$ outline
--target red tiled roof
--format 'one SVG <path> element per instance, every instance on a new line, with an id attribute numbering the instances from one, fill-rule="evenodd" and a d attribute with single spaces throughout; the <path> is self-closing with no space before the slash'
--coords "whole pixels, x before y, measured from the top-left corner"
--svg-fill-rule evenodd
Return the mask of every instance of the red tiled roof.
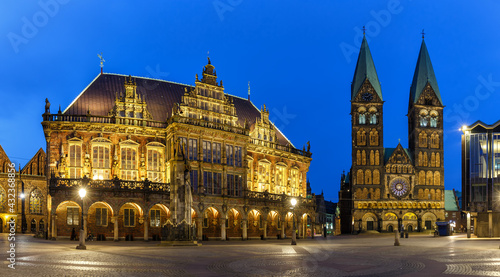
<path id="1" fill-rule="evenodd" d="M 105 73 L 97 76 L 89 86 L 83 90 L 81 94 L 74 100 L 64 112 L 67 115 L 86 115 L 88 110 L 92 115 L 103 116 L 107 116 L 109 112 L 114 106 L 116 95 L 124 92 L 124 86 L 126 75 Z M 174 103 L 180 103 L 185 90 L 185 88 L 193 88 L 193 86 L 166 81 L 139 77 L 133 77 L 136 81 L 138 94 L 146 100 L 148 109 L 155 121 L 166 121 L 171 114 Z M 260 112 L 249 100 L 229 95 L 233 100 L 237 114 L 239 123 L 243 126 L 246 119 L 250 125 L 255 123 L 256 119 L 260 117 Z M 276 127 L 279 144 L 286 145 L 291 143 Z"/>

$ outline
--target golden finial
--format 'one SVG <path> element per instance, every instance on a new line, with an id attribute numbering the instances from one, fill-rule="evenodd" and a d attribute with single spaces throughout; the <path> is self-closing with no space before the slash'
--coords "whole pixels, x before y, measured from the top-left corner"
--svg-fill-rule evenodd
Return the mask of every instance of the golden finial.
<path id="1" fill-rule="evenodd" d="M 103 57 L 102 52 L 100 53 L 102 54 L 98 54 L 98 56 L 100 59 L 101 75 L 103 72 L 103 64 L 105 61 Z"/>
<path id="2" fill-rule="evenodd" d="M 248 81 L 248 99 L 250 102 L 250 81 Z"/>

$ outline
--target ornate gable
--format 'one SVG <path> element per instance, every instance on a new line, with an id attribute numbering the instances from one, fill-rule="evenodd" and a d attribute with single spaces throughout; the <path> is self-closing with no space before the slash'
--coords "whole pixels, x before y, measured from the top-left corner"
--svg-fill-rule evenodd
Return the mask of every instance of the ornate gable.
<path id="1" fill-rule="evenodd" d="M 142 119 L 152 119 L 152 117 L 148 110 L 146 102 L 144 98 L 140 96 L 137 92 L 137 85 L 135 79 L 133 81 L 131 76 L 129 75 L 128 81 L 126 77 L 124 85 L 125 89 L 125 95 L 121 94 L 116 96 L 114 108 L 107 114 L 110 116 L 122 117 Z"/>
<path id="2" fill-rule="evenodd" d="M 0 147 L 0 173 L 7 173 L 9 168 L 10 168 L 11 161 L 10 160 L 1 146 Z"/>
<path id="3" fill-rule="evenodd" d="M 363 83 L 352 102 L 382 102 L 381 98 L 379 96 L 368 78 Z"/>
<path id="4" fill-rule="evenodd" d="M 275 143 L 277 143 L 277 138 L 275 129 L 269 120 L 269 111 L 264 104 L 262 109 L 261 107 L 261 115 L 260 119 L 257 118 L 255 122 L 250 129 L 251 129 L 250 133 L 250 137 L 257 139 L 274 142 Z"/>
<path id="5" fill-rule="evenodd" d="M 422 105 L 437 106 L 442 106 L 441 103 L 432 87 L 428 81 L 422 92 L 416 102 L 416 104 Z"/>

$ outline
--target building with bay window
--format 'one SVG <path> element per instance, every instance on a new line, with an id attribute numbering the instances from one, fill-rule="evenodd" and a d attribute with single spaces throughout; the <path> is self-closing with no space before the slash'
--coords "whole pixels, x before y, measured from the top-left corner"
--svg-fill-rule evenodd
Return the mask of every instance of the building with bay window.
<path id="1" fill-rule="evenodd" d="M 472 220 L 474 234 L 480 237 L 496 237 L 500 236 L 500 121 L 490 125 L 478 121 L 471 125 L 462 127 L 462 210 L 470 215 Z"/>
<path id="2" fill-rule="evenodd" d="M 161 228 L 170 218 L 170 207 L 176 200 L 171 197 L 170 188 L 180 180 L 175 158 L 176 151 L 182 151 L 189 162 L 191 184 L 193 191 L 192 217 L 197 226 L 198 238 L 214 238 L 218 239 L 239 238 L 283 237 L 291 235 L 292 217 L 290 202 L 291 197 L 299 199 L 295 212 L 300 237 L 310 232 L 307 222 L 314 222 L 315 201 L 306 191 L 307 172 L 311 161 L 311 151 L 297 149 L 269 119 L 269 112 L 265 104 L 259 110 L 250 100 L 227 94 L 209 59 L 200 79 L 197 74 L 193 86 L 168 81 L 106 73 L 99 74 L 65 110 L 51 113 L 48 101 L 42 123 L 47 143 L 48 184 L 50 197 L 49 236 L 53 238 L 69 237 L 72 229 L 78 226 L 83 205 L 84 228 L 99 238 L 114 239 L 157 239 L 161 233 Z M 82 201 L 77 192 L 80 187 L 87 187 L 87 195 Z"/>

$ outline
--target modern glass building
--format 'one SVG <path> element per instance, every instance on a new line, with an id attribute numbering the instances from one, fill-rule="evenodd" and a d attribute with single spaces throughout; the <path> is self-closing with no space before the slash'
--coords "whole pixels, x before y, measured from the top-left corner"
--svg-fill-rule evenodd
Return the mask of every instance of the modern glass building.
<path id="1" fill-rule="evenodd" d="M 463 193 L 462 202 L 463 210 L 470 213 L 473 220 L 473 233 L 480 237 L 495 237 L 500 236 L 500 120 L 490 126 L 478 120 L 477 122 L 469 126 L 462 127 L 462 189 Z"/>

